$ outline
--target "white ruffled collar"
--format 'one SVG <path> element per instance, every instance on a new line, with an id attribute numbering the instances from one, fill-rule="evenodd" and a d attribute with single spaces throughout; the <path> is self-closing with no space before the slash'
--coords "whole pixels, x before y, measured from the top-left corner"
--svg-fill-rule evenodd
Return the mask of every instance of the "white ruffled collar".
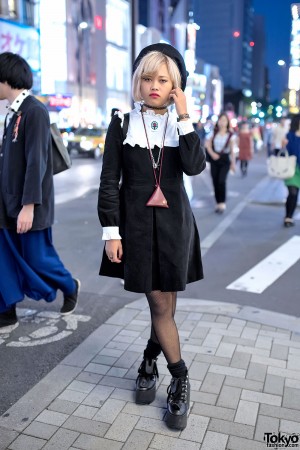
<path id="1" fill-rule="evenodd" d="M 163 136 L 165 122 L 167 119 L 167 115 L 169 112 L 168 123 L 165 138 L 165 146 L 176 147 L 179 145 L 179 137 L 177 129 L 177 117 L 172 113 L 168 106 L 168 111 L 164 114 L 156 114 L 154 110 L 148 109 L 143 115 L 148 134 L 149 144 L 152 149 L 156 146 L 161 147 Z M 136 144 L 142 148 L 147 148 L 147 142 L 144 129 L 142 125 L 141 114 L 141 103 L 139 102 L 134 104 L 135 108 L 130 113 L 130 117 L 128 130 L 126 138 L 122 144 L 130 144 L 133 148 Z"/>

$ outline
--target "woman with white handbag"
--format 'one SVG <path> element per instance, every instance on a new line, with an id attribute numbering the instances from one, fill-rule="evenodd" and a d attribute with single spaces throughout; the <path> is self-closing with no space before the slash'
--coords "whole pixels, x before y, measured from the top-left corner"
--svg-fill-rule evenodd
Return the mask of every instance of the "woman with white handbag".
<path id="1" fill-rule="evenodd" d="M 286 185 L 288 189 L 288 194 L 285 206 L 286 208 L 286 215 L 284 221 L 284 226 L 287 228 L 294 226 L 293 216 L 297 205 L 298 195 L 300 187 L 300 114 L 298 114 L 293 117 L 291 121 L 290 130 L 288 133 L 284 142 L 288 151 L 289 155 L 295 155 L 297 159 L 296 170 L 294 175 L 290 178 L 284 180 Z"/>

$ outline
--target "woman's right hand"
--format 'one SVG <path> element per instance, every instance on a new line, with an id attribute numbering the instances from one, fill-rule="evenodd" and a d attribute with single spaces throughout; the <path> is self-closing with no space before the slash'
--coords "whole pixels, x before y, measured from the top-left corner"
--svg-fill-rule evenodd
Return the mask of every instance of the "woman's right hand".
<path id="1" fill-rule="evenodd" d="M 220 159 L 220 155 L 215 152 L 212 152 L 211 157 L 215 162 L 217 160 Z"/>
<path id="2" fill-rule="evenodd" d="M 106 241 L 105 248 L 105 249 L 108 259 L 112 262 L 117 263 L 121 263 L 121 261 L 123 254 L 122 244 L 120 239 L 113 239 Z"/>

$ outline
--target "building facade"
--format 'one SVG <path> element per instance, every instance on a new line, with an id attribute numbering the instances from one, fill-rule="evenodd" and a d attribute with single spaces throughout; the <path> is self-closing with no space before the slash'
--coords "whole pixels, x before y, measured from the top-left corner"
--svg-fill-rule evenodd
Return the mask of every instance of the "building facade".
<path id="1" fill-rule="evenodd" d="M 116 107 L 124 111 L 130 110 L 130 89 L 131 33 L 130 6 L 128 1 L 122 0 L 52 0 L 51 4 L 46 0 L 40 0 L 41 22 L 41 63 L 42 95 L 55 95 L 59 97 L 71 96 L 71 106 L 60 110 L 57 115 L 61 127 L 73 125 L 105 125 L 109 122 L 111 109 Z"/>
<path id="2" fill-rule="evenodd" d="M 33 93 L 39 93 L 41 84 L 40 73 L 40 53 L 39 30 L 39 10 L 37 5 L 25 0 L 0 0 L 0 53 L 9 52 L 18 53 L 27 60 L 32 70 L 34 82 L 33 89 Z M 2 101 L 0 104 L 0 140 L 1 142 L 5 116 L 7 112 L 6 107 L 6 102 Z"/>
<path id="3" fill-rule="evenodd" d="M 194 20 L 201 26 L 198 35 L 196 49 L 196 57 L 203 59 L 208 63 L 218 66 L 226 88 L 236 90 L 251 89 L 252 81 L 252 53 L 254 44 L 253 37 L 253 15 L 252 0 L 216 0 L 212 1 L 200 0 L 193 0 Z"/>
<path id="4" fill-rule="evenodd" d="M 263 16 L 255 15 L 254 17 L 253 34 L 253 38 L 255 45 L 253 48 L 253 59 L 252 82 L 252 96 L 256 99 L 266 99 L 266 91 L 265 87 L 266 85 L 265 62 L 265 29 L 264 18 Z"/>
<path id="5" fill-rule="evenodd" d="M 131 106 L 131 14 L 129 0 L 50 0 L 41 0 L 33 2 L 28 0 L 0 0 L 0 52 L 9 51 L 19 54 L 29 62 L 34 75 L 33 93 L 46 105 L 50 113 L 51 121 L 57 122 L 61 128 L 82 125 L 106 125 L 110 119 L 111 109 L 115 107 L 127 112 Z M 0 105 L 0 122 L 5 110 L 5 105 Z"/>
<path id="6" fill-rule="evenodd" d="M 293 3 L 291 7 L 292 25 L 291 30 L 290 53 L 289 77 L 289 81 L 288 85 L 289 89 L 289 111 L 294 114 L 298 114 L 300 111 L 300 3 Z"/>

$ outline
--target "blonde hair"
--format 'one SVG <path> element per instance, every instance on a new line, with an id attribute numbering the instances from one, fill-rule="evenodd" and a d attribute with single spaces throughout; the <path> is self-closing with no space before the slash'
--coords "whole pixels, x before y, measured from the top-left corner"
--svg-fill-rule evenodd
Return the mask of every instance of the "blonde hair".
<path id="1" fill-rule="evenodd" d="M 181 85 L 181 77 L 180 72 L 175 62 L 168 56 L 158 51 L 153 51 L 146 54 L 141 60 L 138 66 L 133 75 L 132 84 L 132 96 L 135 101 L 141 101 L 142 99 L 140 90 L 142 77 L 146 74 L 151 75 L 156 74 L 162 64 L 166 64 L 173 86 L 173 88 L 180 87 Z"/>

